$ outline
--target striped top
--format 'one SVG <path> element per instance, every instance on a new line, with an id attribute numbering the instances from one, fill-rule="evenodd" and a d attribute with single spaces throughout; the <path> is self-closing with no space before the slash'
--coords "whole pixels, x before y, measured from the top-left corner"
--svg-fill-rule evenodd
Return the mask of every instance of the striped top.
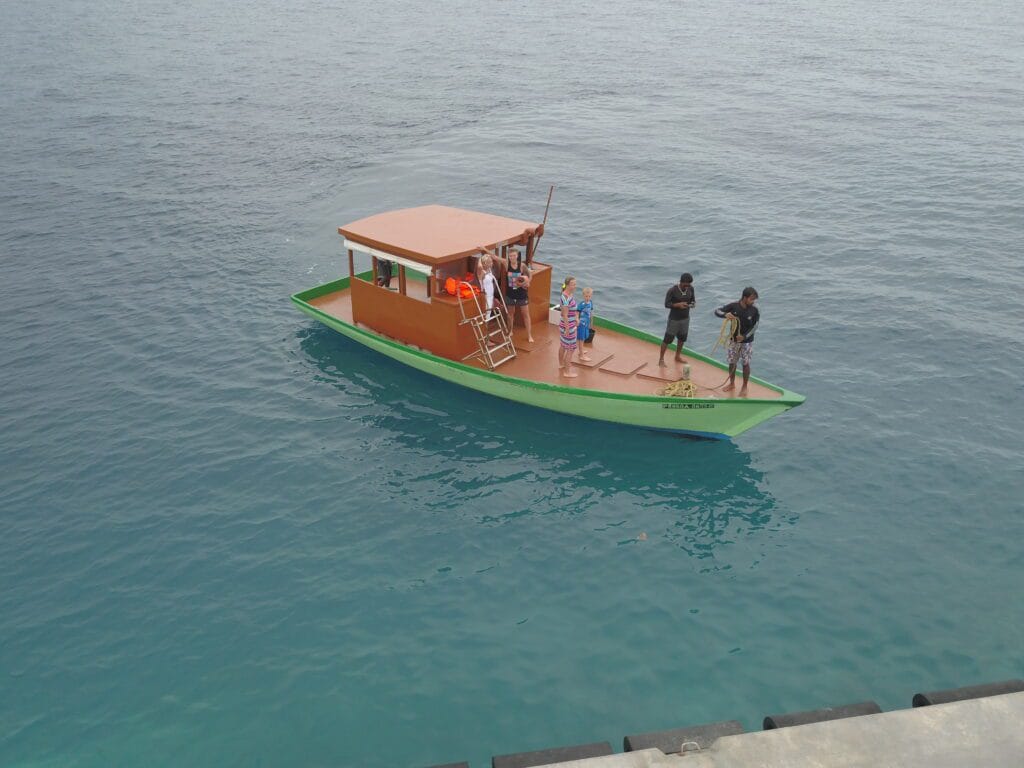
<path id="1" fill-rule="evenodd" d="M 575 348 L 577 340 L 577 304 L 574 295 L 566 295 L 563 291 L 560 298 L 560 308 L 567 308 L 567 318 L 562 318 L 559 323 L 560 337 L 561 344 L 565 347 Z"/>

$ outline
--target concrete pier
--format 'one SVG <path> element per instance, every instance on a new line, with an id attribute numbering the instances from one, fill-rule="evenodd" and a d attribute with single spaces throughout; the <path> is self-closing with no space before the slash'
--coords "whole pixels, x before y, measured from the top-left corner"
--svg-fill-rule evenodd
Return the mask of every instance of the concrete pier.
<path id="1" fill-rule="evenodd" d="M 970 765 L 991 768 L 1019 768 L 1024 765 L 1024 693 L 1011 693 L 974 699 L 755 732 L 718 737 L 711 745 L 672 755 L 655 748 L 544 765 L 550 768 L 732 768 L 929 768 L 963 768 Z"/>

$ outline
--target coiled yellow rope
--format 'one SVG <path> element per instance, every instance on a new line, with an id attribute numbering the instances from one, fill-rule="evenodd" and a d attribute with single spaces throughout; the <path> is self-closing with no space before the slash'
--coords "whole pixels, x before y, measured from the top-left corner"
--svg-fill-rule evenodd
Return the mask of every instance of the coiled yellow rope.
<path id="1" fill-rule="evenodd" d="M 715 351 L 720 347 L 727 348 L 733 339 L 738 330 L 739 322 L 738 318 L 734 317 L 730 318 L 726 317 L 723 321 L 719 336 L 709 355 L 714 355 Z"/>
<path id="2" fill-rule="evenodd" d="M 680 397 L 693 398 L 696 394 L 696 388 L 693 382 L 688 379 L 683 379 L 671 383 L 659 390 L 658 394 L 662 396 Z"/>

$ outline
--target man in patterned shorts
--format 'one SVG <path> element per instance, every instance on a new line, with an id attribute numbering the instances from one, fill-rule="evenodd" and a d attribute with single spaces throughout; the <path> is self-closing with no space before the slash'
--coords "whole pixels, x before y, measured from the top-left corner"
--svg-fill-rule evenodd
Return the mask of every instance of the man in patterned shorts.
<path id="1" fill-rule="evenodd" d="M 739 321 L 728 348 L 727 357 L 729 368 L 729 381 L 722 389 L 731 390 L 735 389 L 735 377 L 737 364 L 742 362 L 743 382 L 739 395 L 744 398 L 747 394 L 748 382 L 751 368 L 752 346 L 754 339 L 754 332 L 759 321 L 759 310 L 754 306 L 758 298 L 758 292 L 752 287 L 745 287 L 739 301 L 727 304 L 715 310 L 715 315 L 720 318 L 735 319 Z"/>

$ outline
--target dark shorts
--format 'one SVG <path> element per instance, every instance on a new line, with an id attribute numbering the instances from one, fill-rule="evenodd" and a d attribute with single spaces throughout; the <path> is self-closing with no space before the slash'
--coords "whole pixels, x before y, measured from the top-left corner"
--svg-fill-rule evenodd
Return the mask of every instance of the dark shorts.
<path id="1" fill-rule="evenodd" d="M 519 296 L 511 295 L 506 298 L 506 304 L 509 306 L 528 306 L 529 302 L 529 296 Z"/>
<path id="2" fill-rule="evenodd" d="M 664 343 L 669 343 L 675 338 L 682 342 L 687 341 L 689 322 L 689 317 L 677 320 L 669 320 L 667 326 L 664 339 Z"/>

